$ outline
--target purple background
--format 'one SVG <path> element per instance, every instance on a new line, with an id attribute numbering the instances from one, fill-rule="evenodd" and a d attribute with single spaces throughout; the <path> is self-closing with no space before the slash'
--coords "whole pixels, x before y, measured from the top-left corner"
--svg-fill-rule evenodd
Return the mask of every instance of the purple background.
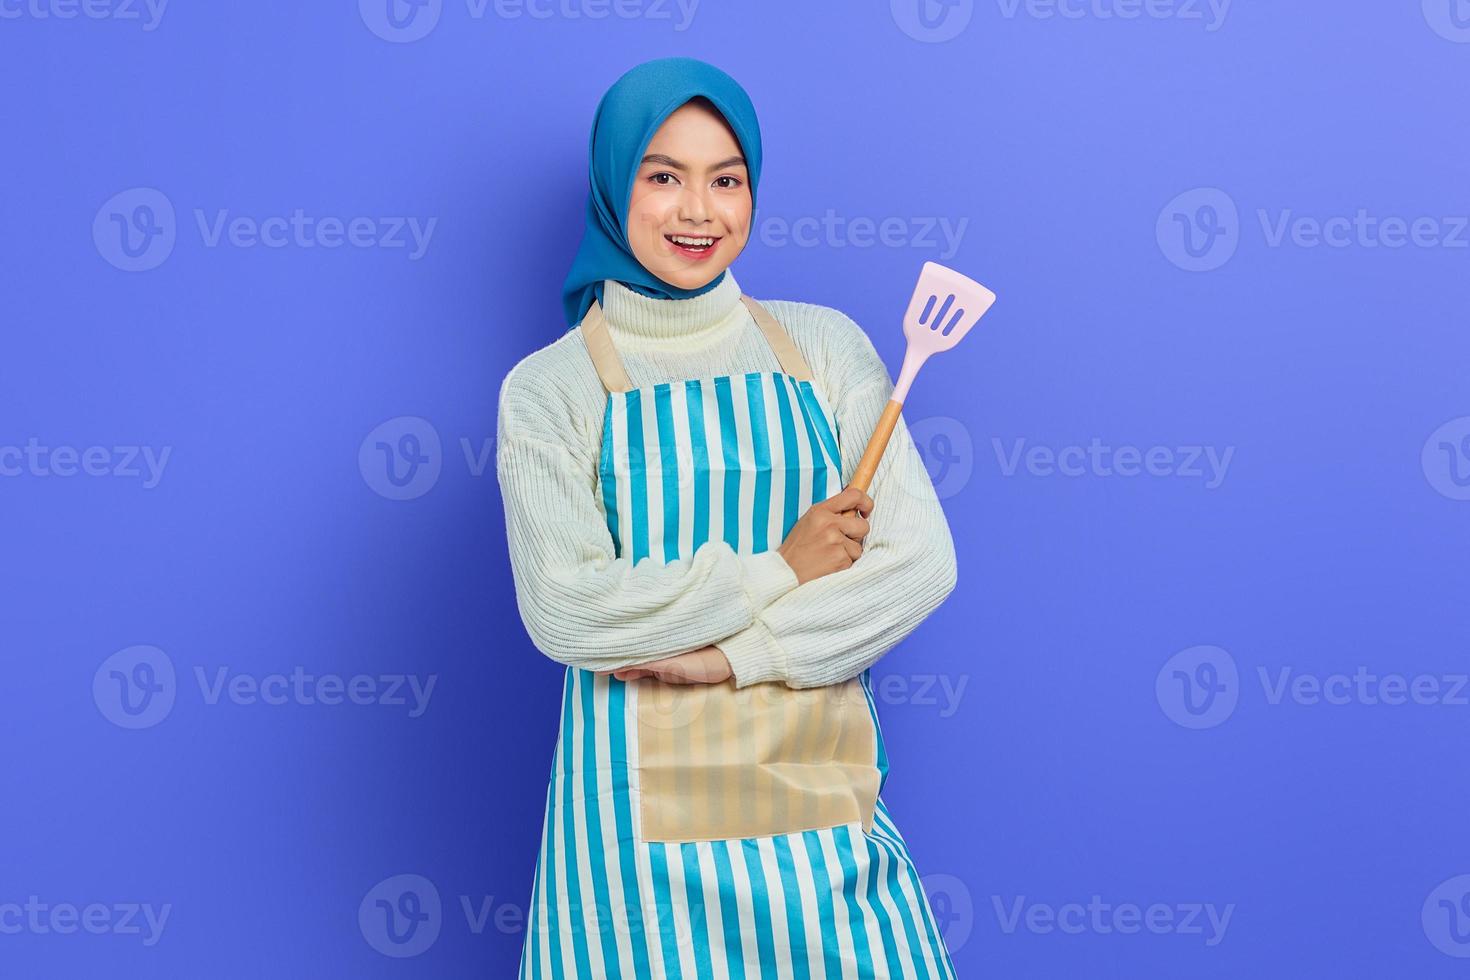
<path id="1" fill-rule="evenodd" d="M 947 603 L 875 669 L 893 768 L 888 794 L 967 978 L 1463 976 L 1470 947 L 1465 740 L 1467 625 L 1470 440 L 1467 311 L 1470 3 L 1268 3 L 1111 0 L 1049 4 L 876 2 L 820 6 L 706 0 L 688 14 L 661 0 L 482 8 L 456 0 L 386 14 L 386 3 L 170 3 L 157 21 L 141 3 L 2 0 L 0 235 L 0 637 L 0 973 L 7 977 L 510 977 L 519 956 L 563 672 L 533 648 L 517 618 L 493 462 L 496 393 L 507 369 L 561 333 L 558 289 L 581 232 L 587 131 L 597 97 L 628 66 L 664 54 L 707 57 L 743 81 L 760 111 L 767 155 L 757 233 L 735 269 L 752 296 L 830 304 L 861 322 L 895 373 L 903 351 L 899 320 L 921 262 L 938 259 L 990 284 L 1000 302 L 959 350 L 927 366 L 906 410 L 943 498 L 959 549 L 960 586 Z M 197 219 L 288 216 L 437 220 L 427 246 L 210 243 Z M 429 707 L 212 698 L 210 685 L 225 675 L 434 675 Z M 414 958 L 387 957 L 363 898 L 403 873 L 427 878 L 442 901 L 438 937 Z M 1114 911 L 1069 932 L 1045 926 L 1046 908 L 1102 902 L 1233 908 L 1227 930 L 1119 933 Z M 138 644 L 175 670 L 171 709 L 130 730 L 105 660 Z M 1357 671 L 1434 678 L 1436 704 L 1386 704 L 1369 681 L 1331 705 L 1275 688 L 1283 670 L 1320 681 Z M 441 442 L 412 499 L 396 501 L 368 433 L 407 431 L 421 417 Z M 1156 472 L 1121 476 L 1111 456 L 1063 474 L 1015 451 L 1086 446 L 1157 451 Z M 1328 246 L 1279 222 L 1358 215 L 1369 217 Z M 127 903 L 170 907 L 159 941 L 126 930 Z M 128 272 L 117 220 L 175 234 L 132 241 L 152 269 Z M 55 930 L 64 903 L 100 906 L 97 934 Z M 1222 479 L 1191 474 L 1189 446 L 1232 453 Z M 155 486 L 115 446 L 170 452 Z M 61 456 L 22 453 L 29 443 L 94 453 L 91 476 Z M 136 188 L 156 189 L 176 213 L 146 215 Z M 34 896 L 49 909 L 35 922 L 5 910 Z M 1382 227 L 1422 218 L 1417 244 Z"/>

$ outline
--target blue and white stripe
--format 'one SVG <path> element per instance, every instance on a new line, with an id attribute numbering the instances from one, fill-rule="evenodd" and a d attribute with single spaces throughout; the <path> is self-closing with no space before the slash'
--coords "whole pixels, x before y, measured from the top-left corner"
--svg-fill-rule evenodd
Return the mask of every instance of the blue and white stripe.
<path id="1" fill-rule="evenodd" d="M 905 844 L 880 798 L 870 832 L 857 823 L 755 839 L 662 843 L 638 840 L 636 687 L 607 676 L 569 667 L 520 976 L 534 980 L 637 978 L 772 980 L 861 980 L 876 977 L 946 980 L 955 973 Z M 608 396 L 599 480 L 610 531 L 620 556 L 666 562 L 690 555 L 707 540 L 726 540 L 738 553 L 760 553 L 779 544 L 806 507 L 841 490 L 839 436 L 835 420 L 812 383 L 781 372 L 752 372 L 636 388 Z M 888 765 L 879 732 L 875 755 L 885 777 Z M 877 727 L 870 681 L 862 682 Z"/>

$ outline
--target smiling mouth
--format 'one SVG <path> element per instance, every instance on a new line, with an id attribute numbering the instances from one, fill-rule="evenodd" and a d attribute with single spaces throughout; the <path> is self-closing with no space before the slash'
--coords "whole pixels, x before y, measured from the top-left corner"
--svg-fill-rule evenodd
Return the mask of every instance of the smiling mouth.
<path id="1" fill-rule="evenodd" d="M 700 256 L 708 254 L 716 248 L 722 238 L 713 236 L 696 236 L 672 235 L 663 236 L 677 251 L 693 256 Z"/>

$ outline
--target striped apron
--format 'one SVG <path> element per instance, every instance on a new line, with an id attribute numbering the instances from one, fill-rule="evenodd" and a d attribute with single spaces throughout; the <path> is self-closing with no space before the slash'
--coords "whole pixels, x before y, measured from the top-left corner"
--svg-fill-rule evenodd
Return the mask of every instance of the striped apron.
<path id="1" fill-rule="evenodd" d="M 953 966 L 904 841 L 879 796 L 888 767 L 868 674 L 834 687 L 798 692 L 779 684 L 668 685 L 649 679 L 630 682 L 568 667 L 520 974 L 523 980 L 638 978 L 781 980 L 954 977 Z M 780 324 L 752 298 L 742 297 L 783 369 L 634 387 L 630 383 L 595 302 L 579 327 L 607 393 L 597 489 L 618 557 L 663 562 L 689 558 L 705 541 L 724 541 L 740 554 L 757 554 L 779 545 L 804 510 L 842 489 L 840 432 L 800 353 Z"/>

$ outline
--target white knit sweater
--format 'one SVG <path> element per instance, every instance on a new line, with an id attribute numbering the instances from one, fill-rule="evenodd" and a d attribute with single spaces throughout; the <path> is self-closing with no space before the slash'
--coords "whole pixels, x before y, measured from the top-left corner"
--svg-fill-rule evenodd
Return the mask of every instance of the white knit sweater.
<path id="1" fill-rule="evenodd" d="M 956 556 L 945 516 L 904 422 L 899 421 L 869 491 L 875 503 L 862 555 L 851 567 L 798 585 L 795 574 L 774 548 L 760 555 L 738 555 L 725 541 L 707 541 L 687 558 L 666 564 L 617 558 L 596 485 L 606 394 L 578 330 L 573 330 L 517 362 L 501 383 L 498 408 L 497 461 L 518 608 L 534 645 L 554 661 L 591 670 L 613 670 L 713 644 L 727 655 L 738 687 L 774 680 L 798 689 L 839 683 L 860 673 L 917 627 L 955 587 Z M 634 386 L 780 368 L 779 362 L 744 305 L 732 270 L 716 288 L 689 300 L 645 298 L 611 279 L 604 284 L 604 311 L 611 336 Z M 839 311 L 818 305 L 760 300 L 785 328 L 811 367 L 814 383 L 834 412 L 841 432 L 842 486 L 846 485 L 894 388 L 889 372 L 862 328 Z"/>

